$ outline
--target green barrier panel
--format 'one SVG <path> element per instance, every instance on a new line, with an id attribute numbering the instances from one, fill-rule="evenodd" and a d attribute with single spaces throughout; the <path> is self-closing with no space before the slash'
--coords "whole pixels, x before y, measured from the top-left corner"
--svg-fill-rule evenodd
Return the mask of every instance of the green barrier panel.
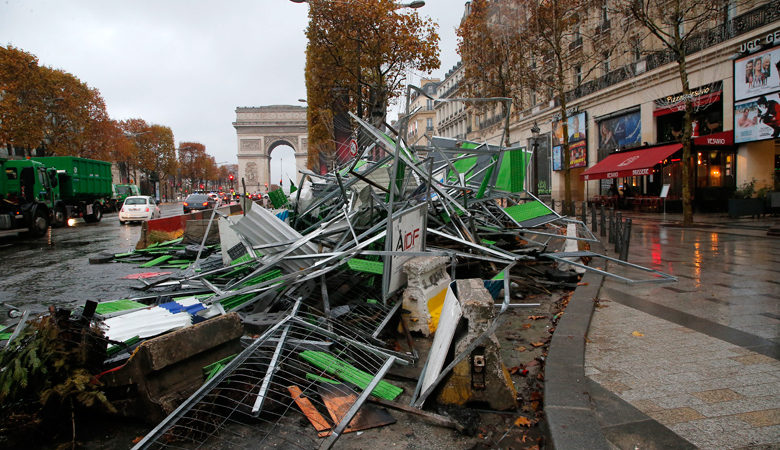
<path id="1" fill-rule="evenodd" d="M 129 346 L 134 344 L 140 341 L 140 336 L 135 336 L 124 341 L 124 345 L 120 344 L 116 344 L 109 347 L 106 352 L 107 356 L 112 356 L 118 353 Z"/>
<path id="2" fill-rule="evenodd" d="M 518 223 L 521 223 L 527 220 L 534 219 L 542 216 L 551 214 L 550 208 L 538 201 L 534 201 L 512 206 L 503 210 Z"/>
<path id="3" fill-rule="evenodd" d="M 364 390 L 372 380 L 374 376 L 355 367 L 325 352 L 307 350 L 299 354 L 304 360 L 328 373 L 337 377 L 344 381 L 354 384 Z M 378 383 L 371 393 L 373 395 L 391 401 L 398 397 L 404 390 L 383 380 Z"/>
<path id="4" fill-rule="evenodd" d="M 280 208 L 288 203 L 288 199 L 281 188 L 268 193 L 269 200 L 270 200 L 274 208 Z"/>
<path id="5" fill-rule="evenodd" d="M 306 379 L 310 381 L 325 382 L 325 383 L 334 384 L 341 384 L 341 383 L 335 380 L 328 378 L 309 373 L 306 374 Z"/>
<path id="6" fill-rule="evenodd" d="M 383 274 L 384 266 L 383 262 L 374 261 L 370 261 L 362 259 L 356 258 L 348 260 L 347 264 L 350 269 L 354 271 L 374 274 L 381 275 Z"/>
<path id="7" fill-rule="evenodd" d="M 138 266 L 140 268 L 147 268 L 155 266 L 167 261 L 173 258 L 173 255 L 164 255 L 159 257 Z"/>
<path id="8" fill-rule="evenodd" d="M 94 313 L 103 315 L 105 314 L 141 308 L 149 306 L 132 300 L 114 300 L 116 301 L 103 302 L 98 304 Z"/>
<path id="9" fill-rule="evenodd" d="M 495 186 L 499 190 L 516 193 L 524 191 L 524 183 L 527 163 L 530 156 L 523 148 L 511 151 L 504 151 Z"/>
<path id="10" fill-rule="evenodd" d="M 238 355 L 234 354 L 215 362 L 208 365 L 202 368 L 206 382 L 217 374 L 233 359 Z"/>

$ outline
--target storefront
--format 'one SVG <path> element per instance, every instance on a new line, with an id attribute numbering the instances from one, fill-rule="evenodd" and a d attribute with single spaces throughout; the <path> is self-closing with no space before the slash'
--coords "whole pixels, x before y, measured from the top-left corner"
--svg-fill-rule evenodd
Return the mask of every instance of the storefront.
<path id="1" fill-rule="evenodd" d="M 591 201 L 602 203 L 613 206 L 646 210 L 657 210 L 661 202 L 660 195 L 666 176 L 673 177 L 675 170 L 679 165 L 682 144 L 668 144 L 629 151 L 618 152 L 608 156 L 600 162 L 584 171 L 580 176 L 583 181 L 596 180 L 602 180 L 602 187 L 607 186 L 606 194 L 601 194 L 591 197 Z"/>
<path id="2" fill-rule="evenodd" d="M 734 146 L 733 131 L 727 131 L 706 136 L 701 136 L 693 139 L 692 155 L 694 156 L 695 163 L 694 180 L 695 178 L 694 203 L 698 210 L 705 212 L 726 212 L 728 200 L 736 188 L 736 150 Z"/>

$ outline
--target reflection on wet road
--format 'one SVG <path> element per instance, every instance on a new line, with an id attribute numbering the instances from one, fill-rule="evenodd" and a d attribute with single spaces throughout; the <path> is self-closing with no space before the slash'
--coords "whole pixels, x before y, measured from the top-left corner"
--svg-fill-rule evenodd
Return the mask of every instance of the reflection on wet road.
<path id="1" fill-rule="evenodd" d="M 656 303 L 752 334 L 768 339 L 778 339 L 780 328 L 780 252 L 780 240 L 747 228 L 729 227 L 728 224 L 692 229 L 663 226 L 660 221 L 645 221 L 638 217 L 634 222 L 629 261 L 678 276 L 679 282 L 672 285 L 645 286 L 640 289 L 652 290 L 645 297 Z"/>
<path id="2" fill-rule="evenodd" d="M 139 291 L 132 289 L 138 282 L 119 279 L 128 274 L 142 271 L 132 264 L 114 263 L 94 265 L 89 264 L 89 256 L 100 252 L 119 253 L 133 249 L 139 238 L 141 229 L 139 224 L 119 225 L 116 212 L 105 215 L 102 221 L 96 224 L 78 223 L 72 227 L 53 229 L 53 246 L 48 246 L 46 237 L 36 239 L 22 236 L 0 238 L 0 258 L 3 262 L 3 270 L 0 276 L 0 301 L 37 312 L 44 311 L 51 305 L 82 306 L 86 300 L 108 300 L 138 295 Z M 181 205 L 163 205 L 163 217 L 181 213 Z M 4 308 L 0 313 L 0 324 L 8 321 Z"/>

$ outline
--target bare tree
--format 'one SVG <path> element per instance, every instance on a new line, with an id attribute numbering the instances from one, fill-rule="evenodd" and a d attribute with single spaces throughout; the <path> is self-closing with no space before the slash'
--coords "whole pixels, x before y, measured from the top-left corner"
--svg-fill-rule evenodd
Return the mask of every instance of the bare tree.
<path id="1" fill-rule="evenodd" d="M 618 0 L 617 9 L 624 15 L 646 29 L 660 44 L 663 48 L 671 53 L 677 65 L 679 77 L 682 87 L 682 96 L 685 106 L 682 140 L 682 189 L 683 225 L 688 226 L 693 223 L 693 212 L 690 181 L 691 141 L 694 106 L 689 83 L 688 64 L 688 51 L 692 38 L 723 16 L 723 2 L 707 2 L 692 0 Z"/>
<path id="2" fill-rule="evenodd" d="M 572 214 L 571 153 L 568 124 L 571 113 L 568 106 L 571 95 L 584 82 L 602 72 L 604 77 L 609 75 L 611 61 L 616 49 L 622 42 L 625 31 L 616 22 L 613 26 L 602 13 L 603 0 L 516 0 L 520 5 L 524 22 L 520 27 L 522 31 L 521 35 L 524 45 L 532 49 L 527 74 L 528 83 L 533 90 L 532 100 L 538 104 L 537 97 L 550 99 L 558 108 L 558 114 L 561 127 L 557 132 L 560 139 L 564 177 L 564 214 Z"/>

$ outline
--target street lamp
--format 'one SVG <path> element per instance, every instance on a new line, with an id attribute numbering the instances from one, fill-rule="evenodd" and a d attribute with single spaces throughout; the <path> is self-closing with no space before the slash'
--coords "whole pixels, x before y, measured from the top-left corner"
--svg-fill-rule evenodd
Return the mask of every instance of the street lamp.
<path id="1" fill-rule="evenodd" d="M 533 141 L 532 144 L 533 152 L 532 157 L 533 161 L 532 172 L 533 172 L 532 181 L 533 185 L 531 190 L 534 195 L 538 197 L 538 141 L 540 130 L 536 121 L 531 128 L 532 137 Z"/>

